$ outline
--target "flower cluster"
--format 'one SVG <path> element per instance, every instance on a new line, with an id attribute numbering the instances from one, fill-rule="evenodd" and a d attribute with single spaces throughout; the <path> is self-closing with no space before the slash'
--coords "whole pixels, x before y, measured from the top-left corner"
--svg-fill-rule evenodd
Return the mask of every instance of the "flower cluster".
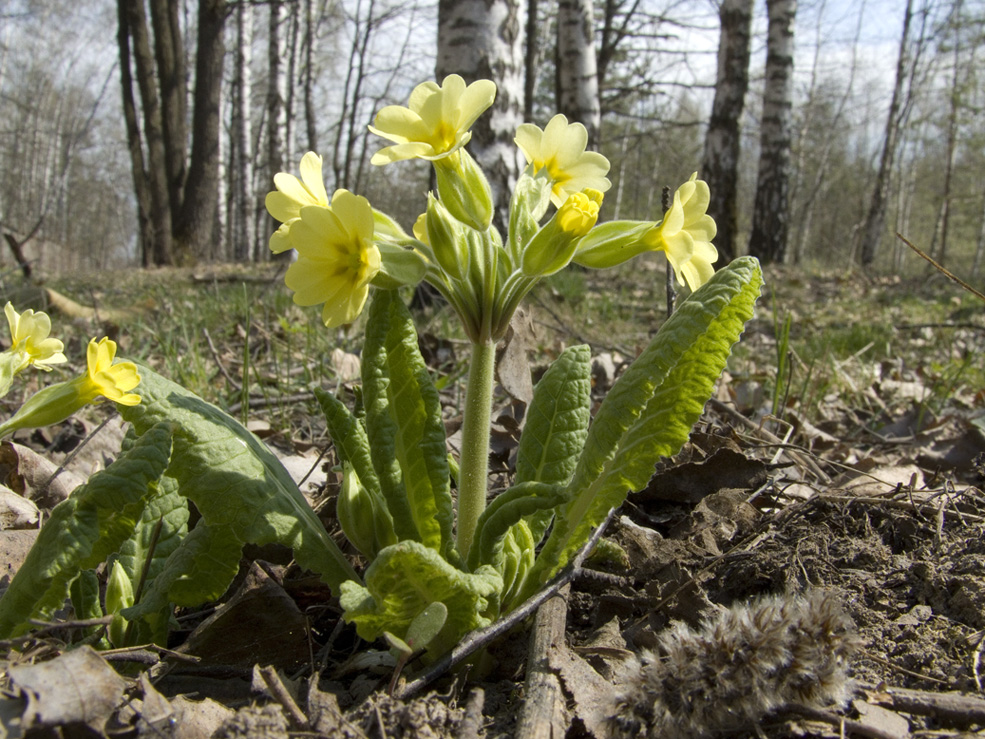
<path id="1" fill-rule="evenodd" d="M 275 253 L 293 246 L 299 259 L 287 271 L 286 281 L 299 305 L 323 304 L 322 317 L 328 327 L 350 323 L 363 309 L 370 285 L 387 288 L 426 280 L 443 294 L 458 314 L 468 335 L 477 344 L 501 338 L 517 305 L 536 282 L 573 262 L 592 268 L 610 267 L 647 251 L 664 251 L 679 281 L 694 290 L 710 278 L 718 254 L 711 242 L 717 227 L 706 211 L 710 199 L 707 184 L 694 176 L 676 191 L 672 207 L 659 222 L 619 221 L 597 224 L 604 195 L 609 188 L 609 161 L 601 154 L 587 150 L 588 136 L 585 127 L 557 114 L 544 129 L 526 122 L 517 129 L 515 141 L 528 163 L 513 192 L 506 239 L 492 226 L 493 198 L 484 173 L 464 147 L 470 141 L 472 124 L 495 102 L 496 86 L 485 79 L 467 85 L 459 75 L 450 75 L 441 84 L 426 82 L 413 89 L 407 106 L 390 105 L 380 110 L 370 131 L 392 142 L 371 158 L 375 166 L 411 159 L 428 160 L 434 168 L 436 187 L 410 237 L 389 217 L 373 209 L 365 199 L 339 189 L 329 201 L 322 178 L 320 157 L 308 152 L 301 161 L 301 180 L 283 172 L 275 178 L 276 191 L 267 196 L 267 210 L 282 223 L 269 242 Z"/>

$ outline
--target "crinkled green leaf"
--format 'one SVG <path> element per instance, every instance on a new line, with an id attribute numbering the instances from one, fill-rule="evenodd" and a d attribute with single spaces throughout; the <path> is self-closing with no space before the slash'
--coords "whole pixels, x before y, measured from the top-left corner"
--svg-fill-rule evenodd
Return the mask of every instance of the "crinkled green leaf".
<path id="1" fill-rule="evenodd" d="M 751 318 L 762 284 L 761 270 L 755 258 L 743 257 L 732 262 L 686 300 L 655 336 L 652 342 L 613 387 L 600 409 L 589 433 L 584 454 L 568 487 L 571 500 L 559 508 L 551 533 L 535 564 L 526 592 L 556 573 L 579 549 L 610 508 L 620 505 L 630 491 L 640 490 L 652 475 L 656 461 L 679 451 L 707 401 L 746 322 Z"/>
<path id="2" fill-rule="evenodd" d="M 63 605 L 71 583 L 81 571 L 94 568 L 118 550 L 132 534 L 141 516 L 149 489 L 167 469 L 171 452 L 171 431 L 167 423 L 148 426 L 143 437 L 106 469 L 95 474 L 68 498 L 54 508 L 27 557 L 0 601 L 0 638 L 6 638 L 28 631 L 28 619 L 46 618 Z"/>
<path id="3" fill-rule="evenodd" d="M 315 394 L 323 410 L 336 451 L 345 468 L 342 489 L 337 502 L 337 517 L 347 538 L 367 557 L 373 558 L 378 550 L 397 541 L 393 519 L 381 492 L 379 479 L 373 465 L 369 443 L 363 423 L 339 400 L 329 393 L 316 388 Z"/>
<path id="4" fill-rule="evenodd" d="M 248 542 L 257 544 L 278 543 L 291 547 L 300 565 L 320 575 L 336 592 L 343 581 L 357 577 L 354 570 L 329 536 L 290 476 L 270 450 L 229 415 L 148 368 L 141 367 L 140 405 L 120 409 L 123 416 L 141 434 L 163 420 L 174 426 L 172 462 L 167 473 L 176 480 L 180 494 L 194 502 L 202 518 L 167 561 L 136 606 L 125 614 L 129 618 L 160 611 L 169 602 L 181 605 L 194 605 L 220 596 L 229 585 L 237 569 L 242 546 Z"/>
<path id="5" fill-rule="evenodd" d="M 558 357 L 536 385 L 517 452 L 516 483 L 533 481 L 561 485 L 566 484 L 572 476 L 585 443 L 590 416 L 591 396 L 591 353 L 587 344 L 568 348 Z M 544 509 L 525 518 L 535 543 L 539 543 L 553 519 L 553 510 Z"/>
<path id="6" fill-rule="evenodd" d="M 410 508 L 421 542 L 448 557 L 453 544 L 452 528 L 453 514 L 445 432 L 442 420 L 440 398 L 419 350 L 417 333 L 411 315 L 401 300 L 391 300 L 389 315 L 389 328 L 386 339 L 387 365 L 390 382 L 387 389 L 390 412 L 396 424 L 395 450 L 403 475 L 403 481 Z"/>
<path id="7" fill-rule="evenodd" d="M 142 575 L 145 565 L 150 557 L 145 580 L 150 583 L 161 571 L 167 558 L 180 544 L 187 532 L 189 513 L 186 499 L 179 494 L 177 482 L 171 476 L 163 475 L 160 480 L 152 484 L 149 498 L 134 533 L 121 547 L 117 558 L 132 582 L 137 583 Z M 157 541 L 153 542 L 154 532 L 160 520 L 161 526 Z"/>
<path id="8" fill-rule="evenodd" d="M 441 602 L 448 608 L 448 617 L 440 636 L 432 642 L 431 649 L 437 653 L 448 648 L 470 630 L 488 625 L 496 614 L 503 579 L 492 567 L 482 567 L 474 573 L 465 573 L 446 562 L 436 551 L 418 542 L 404 541 L 382 550 L 365 573 L 365 587 L 353 581 L 343 583 L 341 601 L 346 621 L 356 624 L 358 635 L 369 641 L 377 639 L 386 630 L 403 639 L 411 622 L 432 603 Z"/>
<path id="9" fill-rule="evenodd" d="M 391 302 L 400 300 L 395 291 L 377 290 L 369 308 L 362 358 L 362 389 L 365 414 L 365 427 L 380 488 L 394 521 L 395 532 L 400 540 L 421 540 L 405 489 L 396 452 L 397 425 L 390 411 L 388 390 L 390 382 L 386 345 L 386 339 L 389 328 Z"/>
<path id="10" fill-rule="evenodd" d="M 554 362 L 536 385 L 517 452 L 516 483 L 537 482 L 563 485 L 569 481 L 584 445 L 590 416 L 591 366 L 590 348 L 586 345 L 568 347 Z"/>
<path id="11" fill-rule="evenodd" d="M 491 565 L 501 572 L 503 564 L 502 557 L 503 541 L 511 527 L 536 512 L 553 509 L 565 499 L 565 492 L 562 486 L 536 482 L 525 482 L 512 487 L 492 500 L 479 517 L 476 529 L 476 541 L 471 548 L 468 562 L 470 570 L 477 570 L 480 565 Z"/>

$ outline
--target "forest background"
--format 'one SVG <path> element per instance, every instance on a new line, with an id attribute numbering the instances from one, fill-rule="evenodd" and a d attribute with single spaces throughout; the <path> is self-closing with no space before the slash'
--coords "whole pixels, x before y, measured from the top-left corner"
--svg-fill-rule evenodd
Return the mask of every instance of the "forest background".
<path id="1" fill-rule="evenodd" d="M 383 105 L 403 102 L 415 84 L 451 73 L 496 79 L 500 96 L 472 144 L 501 194 L 521 167 L 511 137 L 524 119 L 543 126 L 557 110 L 587 125 L 593 145 L 613 162 L 603 218 L 657 219 L 664 186 L 676 187 L 696 169 L 711 185 L 719 248 L 727 257 L 749 252 L 768 262 L 847 267 L 856 264 L 898 274 L 925 268 L 893 234 L 898 232 L 977 285 L 985 250 L 985 80 L 980 72 L 985 38 L 985 2 L 969 0 L 722 0 L 524 0 L 239 0 L 1 0 L 0 7 L 0 228 L 5 238 L 2 261 L 10 266 L 18 249 L 29 264 L 47 273 L 119 267 L 270 259 L 265 243 L 273 225 L 262 206 L 274 173 L 296 170 L 301 154 L 312 149 L 324 157 L 326 186 L 357 191 L 410 228 L 429 187 L 427 166 L 372 168 L 368 160 L 379 144 L 365 127 Z"/>

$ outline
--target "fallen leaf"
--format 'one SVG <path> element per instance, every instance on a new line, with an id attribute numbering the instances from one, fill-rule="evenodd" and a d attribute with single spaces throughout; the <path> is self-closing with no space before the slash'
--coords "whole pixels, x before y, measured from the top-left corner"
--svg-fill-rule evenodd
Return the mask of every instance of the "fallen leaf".
<path id="1" fill-rule="evenodd" d="M 179 651 L 199 657 L 202 663 L 228 666 L 242 671 L 250 670 L 255 664 L 270 665 L 292 670 L 307 662 L 310 657 L 305 617 L 284 589 L 257 564 L 253 563 L 243 583 L 233 596 L 196 628 Z"/>
<path id="2" fill-rule="evenodd" d="M 0 485 L 0 529 L 28 529 L 37 527 L 41 515 L 37 505 L 33 502 L 4 486 Z"/>
<path id="3" fill-rule="evenodd" d="M 24 729 L 61 726 L 66 724 L 83 723 L 100 732 L 122 700 L 126 682 L 89 646 L 81 646 L 52 660 L 36 664 L 11 666 L 8 671 L 11 682 L 25 694 L 28 702 L 23 717 Z"/>

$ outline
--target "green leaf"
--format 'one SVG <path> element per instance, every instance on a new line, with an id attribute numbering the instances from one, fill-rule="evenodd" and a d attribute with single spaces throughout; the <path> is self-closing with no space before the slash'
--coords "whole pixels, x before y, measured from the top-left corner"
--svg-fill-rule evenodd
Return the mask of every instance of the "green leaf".
<path id="1" fill-rule="evenodd" d="M 0 639 L 25 633 L 30 627 L 28 619 L 46 619 L 64 604 L 71 583 L 81 571 L 95 568 L 117 550 L 132 534 L 141 516 L 150 485 L 161 477 L 168 465 L 171 452 L 171 430 L 165 423 L 148 428 L 144 436 L 107 468 L 93 475 L 88 482 L 76 489 L 70 497 L 55 507 L 39 534 L 37 540 L 0 601 Z"/>
<path id="2" fill-rule="evenodd" d="M 140 405 L 120 409 L 124 418 L 132 423 L 138 434 L 144 434 L 158 422 L 169 421 L 174 429 L 172 461 L 167 473 L 177 481 L 179 493 L 193 502 L 203 518 L 168 559 L 137 605 L 125 614 L 127 618 L 158 612 L 170 602 L 180 605 L 195 605 L 222 595 L 236 573 L 243 544 L 248 542 L 258 544 L 279 543 L 292 548 L 298 564 L 320 575 L 336 592 L 343 581 L 357 577 L 353 569 L 330 537 L 283 466 L 264 444 L 226 413 L 146 367 L 141 367 Z"/>
<path id="3" fill-rule="evenodd" d="M 488 625 L 496 614 L 502 579 L 492 567 L 483 567 L 474 573 L 465 573 L 450 565 L 434 550 L 418 542 L 404 541 L 382 550 L 365 573 L 365 587 L 353 581 L 343 583 L 341 601 L 346 622 L 356 623 L 358 635 L 369 642 L 378 639 L 385 630 L 405 640 L 412 621 L 432 603 L 441 602 L 447 607 L 448 617 L 439 637 L 432 642 L 431 649 L 436 653 L 446 650 L 468 631 Z"/>
<path id="4" fill-rule="evenodd" d="M 491 565 L 501 572 L 503 565 L 502 552 L 504 539 L 511 527 L 536 512 L 553 509 L 565 500 L 565 491 L 561 486 L 535 482 L 525 482 L 514 486 L 493 499 L 479 517 L 476 530 L 477 534 L 476 541 L 471 548 L 468 561 L 470 570 L 476 571 L 481 565 Z"/>
<path id="5" fill-rule="evenodd" d="M 590 416 L 591 398 L 591 353 L 587 344 L 568 348 L 558 357 L 536 385 L 517 452 L 516 483 L 533 481 L 559 485 L 568 484 L 585 444 Z M 553 510 L 547 509 L 530 515 L 526 520 L 535 544 L 540 542 L 553 518 Z"/>
<path id="6" fill-rule="evenodd" d="M 323 390 L 316 388 L 315 394 L 323 410 L 336 451 L 343 464 L 344 472 L 342 489 L 337 502 L 337 516 L 346 536 L 366 557 L 373 558 L 378 550 L 397 541 L 393 519 L 381 492 L 379 479 L 374 468 L 368 438 L 363 423 L 351 413 L 341 401 Z"/>
<path id="7" fill-rule="evenodd" d="M 411 315 L 401 300 L 392 300 L 390 304 L 389 329 L 386 339 L 387 364 L 390 381 L 387 390 L 390 412 L 396 425 L 395 450 L 403 475 L 403 482 L 420 541 L 448 558 L 453 544 L 452 526 L 453 514 L 445 432 L 442 420 L 440 398 L 419 350 L 417 333 Z"/>
<path id="8" fill-rule="evenodd" d="M 388 390 L 390 382 L 386 343 L 389 326 L 391 302 L 400 300 L 395 291 L 377 290 L 369 308 L 362 358 L 362 389 L 365 412 L 365 426 L 373 463 L 387 507 L 393 518 L 395 531 L 400 540 L 421 540 L 404 486 L 396 451 L 397 425 L 390 412 Z"/>
<path id="9" fill-rule="evenodd" d="M 561 569 L 604 518 L 608 510 L 621 504 L 629 492 L 641 489 L 651 477 L 656 461 L 679 451 L 707 401 L 735 343 L 753 312 L 762 284 L 761 270 L 755 258 L 746 257 L 735 260 L 687 299 L 654 337 L 653 341 L 613 387 L 603 403 L 590 430 L 583 455 L 568 488 L 571 500 L 560 507 L 551 533 L 534 566 L 525 594 Z"/>

